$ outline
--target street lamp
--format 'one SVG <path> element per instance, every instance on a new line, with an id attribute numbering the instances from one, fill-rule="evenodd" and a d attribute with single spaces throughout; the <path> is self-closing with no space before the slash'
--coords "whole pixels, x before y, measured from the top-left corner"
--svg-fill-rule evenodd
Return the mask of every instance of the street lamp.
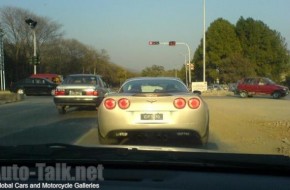
<path id="1" fill-rule="evenodd" d="M 34 52 L 33 54 L 34 60 L 38 60 L 35 58 L 37 57 L 36 50 L 36 39 L 35 28 L 37 24 L 38 23 L 30 18 L 26 19 L 25 18 L 25 22 L 29 25 L 33 32 L 33 36 Z M 36 74 L 36 64 L 34 61 L 34 74 Z"/>

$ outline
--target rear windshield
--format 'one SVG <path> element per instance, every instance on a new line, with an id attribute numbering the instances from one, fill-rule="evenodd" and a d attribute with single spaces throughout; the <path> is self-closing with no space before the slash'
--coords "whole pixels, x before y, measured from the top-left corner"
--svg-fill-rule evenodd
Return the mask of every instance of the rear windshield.
<path id="1" fill-rule="evenodd" d="M 98 85 L 98 81 L 96 76 L 68 76 L 63 82 L 63 84 L 89 84 Z"/>
<path id="2" fill-rule="evenodd" d="M 120 88 L 119 92 L 122 93 L 158 93 L 177 92 L 188 92 L 188 90 L 185 85 L 181 82 L 177 80 L 156 79 L 152 80 L 146 79 L 145 80 L 141 79 L 139 80 L 133 80 L 126 83 Z"/>

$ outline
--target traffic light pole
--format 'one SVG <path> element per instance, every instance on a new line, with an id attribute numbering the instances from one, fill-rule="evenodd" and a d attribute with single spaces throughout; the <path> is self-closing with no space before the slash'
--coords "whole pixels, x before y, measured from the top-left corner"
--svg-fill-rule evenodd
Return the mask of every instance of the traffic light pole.
<path id="1" fill-rule="evenodd" d="M 191 75 L 191 71 L 190 64 L 191 66 L 190 59 L 190 48 L 188 44 L 183 42 L 177 42 L 173 41 L 167 42 L 151 41 L 150 40 L 149 45 L 167 45 L 171 46 L 180 45 L 185 45 L 187 47 L 188 51 L 188 66 L 186 64 L 185 70 L 187 76 L 187 71 L 188 71 L 188 78 L 189 84 L 185 84 L 191 89 L 191 82 L 192 84 Z M 187 77 L 186 75 L 186 80 L 187 82 Z M 186 68 L 188 67 L 188 69 Z"/>
<path id="2" fill-rule="evenodd" d="M 34 52 L 33 56 L 36 57 L 37 57 L 36 48 L 36 38 L 35 29 L 33 29 L 33 40 L 34 44 L 33 42 L 34 46 Z M 37 72 L 37 67 L 35 62 L 34 64 L 34 74 L 38 73 Z"/>
<path id="3" fill-rule="evenodd" d="M 188 51 L 188 72 L 189 84 L 190 86 L 189 87 L 191 88 L 191 82 L 192 84 L 191 76 L 191 72 L 190 63 L 191 65 L 190 60 L 190 48 L 188 44 L 186 43 L 180 42 L 175 43 L 178 45 L 185 45 L 187 47 Z"/>
<path id="4" fill-rule="evenodd" d="M 6 87 L 5 86 L 6 81 L 5 80 L 5 72 L 4 57 L 4 47 L 3 38 L 4 34 L 2 29 L 0 27 L 0 69 L 1 67 L 0 72 L 1 86 L 1 90 L 5 90 Z"/>

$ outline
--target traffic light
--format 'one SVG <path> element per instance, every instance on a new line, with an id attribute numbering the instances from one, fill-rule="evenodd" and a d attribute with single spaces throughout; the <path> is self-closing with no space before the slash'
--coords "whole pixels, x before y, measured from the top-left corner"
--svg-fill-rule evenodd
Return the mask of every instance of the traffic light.
<path id="1" fill-rule="evenodd" d="M 32 56 L 29 60 L 29 64 L 34 65 L 39 65 L 40 63 L 40 61 L 39 56 Z"/>
<path id="2" fill-rule="evenodd" d="M 149 45 L 159 45 L 159 41 L 149 41 Z"/>
<path id="3" fill-rule="evenodd" d="M 169 46 L 175 46 L 176 45 L 176 41 L 169 41 Z"/>
<path id="4" fill-rule="evenodd" d="M 30 18 L 28 19 L 26 19 L 25 21 L 33 30 L 36 26 L 37 24 L 38 23 Z"/>
<path id="5" fill-rule="evenodd" d="M 191 63 L 190 65 L 190 69 L 193 70 L 194 70 L 194 64 Z"/>

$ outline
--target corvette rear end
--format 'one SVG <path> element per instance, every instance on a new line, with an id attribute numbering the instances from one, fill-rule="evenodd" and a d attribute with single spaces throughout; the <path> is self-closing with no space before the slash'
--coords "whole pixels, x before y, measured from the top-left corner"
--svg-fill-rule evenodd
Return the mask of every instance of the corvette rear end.
<path id="1" fill-rule="evenodd" d="M 193 144 L 207 144 L 209 129 L 209 118 L 208 107 L 201 97 L 194 94 L 186 90 L 176 90 L 176 92 L 163 90 L 163 84 L 167 85 L 172 82 L 176 83 L 176 79 L 172 78 L 155 78 L 143 78 L 138 80 L 141 84 L 143 91 L 130 93 L 124 92 L 120 92 L 106 97 L 103 101 L 98 110 L 99 141 L 103 144 L 121 144 L 132 143 L 136 144 L 146 141 L 153 144 L 157 143 L 172 144 L 186 143 Z M 150 88 L 155 90 L 149 90 L 148 85 L 155 83 Z M 177 86 L 180 81 L 178 81 Z"/>

